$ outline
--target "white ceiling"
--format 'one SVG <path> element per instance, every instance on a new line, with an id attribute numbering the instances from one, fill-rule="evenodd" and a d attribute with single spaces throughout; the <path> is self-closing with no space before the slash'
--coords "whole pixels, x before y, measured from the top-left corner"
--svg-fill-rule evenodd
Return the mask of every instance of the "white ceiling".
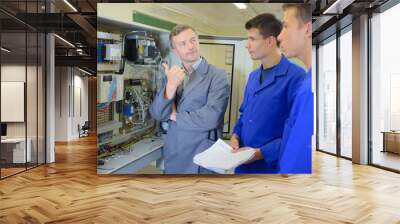
<path id="1" fill-rule="evenodd" d="M 278 19 L 282 19 L 282 4 L 276 3 L 246 3 L 248 7 L 244 10 L 239 10 L 236 6 L 231 3 L 210 3 L 206 4 L 202 3 L 170 3 L 166 4 L 158 4 L 168 10 L 181 14 L 198 18 L 209 25 L 218 27 L 222 26 L 226 27 L 239 26 L 243 26 L 248 20 L 257 15 L 263 13 L 271 13 L 275 15 Z"/>

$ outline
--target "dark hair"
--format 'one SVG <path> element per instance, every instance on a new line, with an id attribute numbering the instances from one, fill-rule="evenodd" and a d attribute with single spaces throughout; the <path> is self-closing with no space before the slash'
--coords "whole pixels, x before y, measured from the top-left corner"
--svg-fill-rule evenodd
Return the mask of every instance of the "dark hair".
<path id="1" fill-rule="evenodd" d="M 172 48 L 176 47 L 173 44 L 173 39 L 172 39 L 173 37 L 178 35 L 182 32 L 186 30 L 191 29 L 192 31 L 196 33 L 195 29 L 192 27 L 188 25 L 184 24 L 179 24 L 177 25 L 170 31 L 169 38 L 171 48 Z"/>
<path id="2" fill-rule="evenodd" d="M 268 36 L 273 36 L 276 38 L 280 33 L 282 29 L 282 24 L 273 14 L 267 13 L 262 13 L 264 14 L 260 14 L 246 22 L 245 26 L 246 30 L 248 30 L 252 28 L 254 28 L 258 29 L 261 35 L 265 38 L 270 37 Z"/>
<path id="3" fill-rule="evenodd" d="M 297 18 L 304 23 L 306 23 L 311 22 L 312 18 L 311 5 L 307 4 L 300 4 L 288 3 L 283 5 L 283 11 L 285 11 L 292 8 L 296 10 Z"/>

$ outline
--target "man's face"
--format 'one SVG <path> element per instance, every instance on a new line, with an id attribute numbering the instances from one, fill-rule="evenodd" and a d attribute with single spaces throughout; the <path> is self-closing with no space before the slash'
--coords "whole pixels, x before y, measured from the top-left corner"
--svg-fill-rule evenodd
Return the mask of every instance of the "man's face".
<path id="1" fill-rule="evenodd" d="M 174 48 L 172 49 L 175 54 L 185 63 L 193 63 L 197 61 L 200 57 L 199 46 L 199 42 L 197 34 L 191 29 L 187 29 L 172 38 Z"/>
<path id="2" fill-rule="evenodd" d="M 263 36 L 262 36 L 257 28 L 252 28 L 248 30 L 247 31 L 247 35 L 248 35 L 246 47 L 247 48 L 250 55 L 253 60 L 259 60 L 265 58 L 270 50 L 270 46 L 269 45 L 271 44 L 269 39 L 273 37 L 264 38 Z"/>
<path id="3" fill-rule="evenodd" d="M 283 20 L 283 27 L 281 33 L 279 34 L 278 39 L 280 42 L 280 46 L 283 51 L 287 57 L 295 57 L 299 56 L 304 49 L 305 44 L 309 44 L 307 37 L 310 31 L 310 24 L 305 24 L 297 19 L 296 9 L 292 8 L 288 8 L 290 9 L 285 10 Z"/>

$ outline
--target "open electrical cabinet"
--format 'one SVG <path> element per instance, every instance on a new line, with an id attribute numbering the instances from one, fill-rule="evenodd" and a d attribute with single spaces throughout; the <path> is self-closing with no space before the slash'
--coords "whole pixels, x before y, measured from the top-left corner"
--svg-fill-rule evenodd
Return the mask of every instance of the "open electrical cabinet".
<path id="1" fill-rule="evenodd" d="M 98 53 L 97 59 L 98 63 L 98 101 L 97 105 L 98 141 L 98 173 L 132 173 L 146 165 L 145 160 L 155 161 L 161 157 L 161 134 L 158 123 L 152 118 L 149 111 L 153 99 L 160 85 L 160 74 L 159 69 L 161 61 L 161 54 L 158 42 L 160 32 L 137 26 L 124 27 L 124 24 L 99 19 L 98 41 L 97 45 Z"/>

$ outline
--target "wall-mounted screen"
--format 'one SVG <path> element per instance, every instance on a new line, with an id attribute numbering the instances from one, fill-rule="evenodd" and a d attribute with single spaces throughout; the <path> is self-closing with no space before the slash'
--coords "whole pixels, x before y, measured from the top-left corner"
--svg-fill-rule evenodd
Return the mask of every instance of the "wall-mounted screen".
<path id="1" fill-rule="evenodd" d="M 1 122 L 24 122 L 24 86 L 24 82 L 1 82 Z"/>

